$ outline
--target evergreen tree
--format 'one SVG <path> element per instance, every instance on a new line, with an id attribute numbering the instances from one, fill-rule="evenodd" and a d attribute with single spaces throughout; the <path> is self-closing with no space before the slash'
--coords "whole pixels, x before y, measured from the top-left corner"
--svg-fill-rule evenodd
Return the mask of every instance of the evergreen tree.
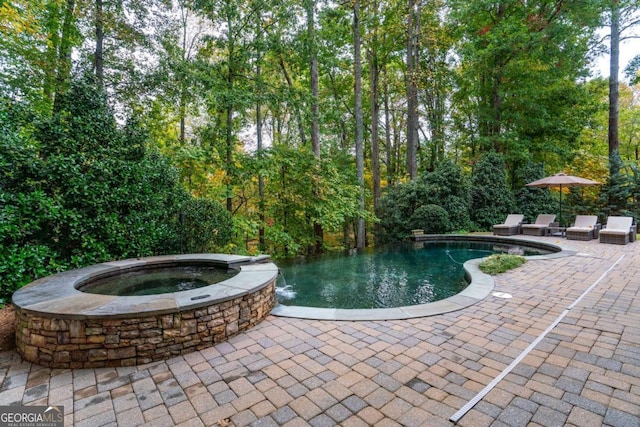
<path id="1" fill-rule="evenodd" d="M 606 183 L 601 190 L 600 204 L 602 207 L 602 219 L 605 220 L 609 216 L 631 216 L 633 213 L 633 206 L 631 205 L 632 195 L 632 182 L 625 170 L 626 168 L 617 151 L 614 151 L 609 158 L 609 163 L 610 175 Z"/>
<path id="2" fill-rule="evenodd" d="M 471 218 L 480 229 L 485 230 L 491 229 L 492 225 L 502 223 L 507 215 L 512 212 L 515 205 L 514 198 L 507 182 L 505 162 L 501 154 L 494 152 L 487 152 L 480 157 L 473 171 L 472 180 L 472 203 Z"/>
<path id="3" fill-rule="evenodd" d="M 105 94 L 89 81 L 72 83 L 69 91 L 58 98 L 60 109 L 50 116 L 38 120 L 26 109 L 30 123 L 16 106 L 9 108 L 0 101 L 0 241 L 4 249 L 0 254 L 0 299 L 6 299 L 19 287 L 37 278 L 57 271 L 115 259 L 174 253 L 180 250 L 181 236 L 185 247 L 205 250 L 226 244 L 230 237 L 231 221 L 221 213 L 222 207 L 206 203 L 203 209 L 198 209 L 181 185 L 177 171 L 166 158 L 147 148 L 148 139 L 144 131 L 134 122 L 119 127 L 106 101 Z M 187 220 L 203 212 L 183 237 L 178 226 L 179 213 L 185 209 Z"/>
<path id="4" fill-rule="evenodd" d="M 464 173 L 460 167 L 447 160 L 438 164 L 434 172 L 428 174 L 424 177 L 427 189 L 425 203 L 432 203 L 438 205 L 444 209 L 449 215 L 450 228 L 445 231 L 469 229 L 470 223 L 471 193 L 471 187 L 468 176 Z"/>
<path id="5" fill-rule="evenodd" d="M 415 179 L 404 184 L 388 188 L 387 192 L 381 200 L 380 209 L 380 226 L 376 238 L 381 242 L 400 240 L 407 237 L 412 229 L 423 229 L 427 233 L 440 233 L 466 229 L 470 226 L 469 212 L 471 204 L 470 186 L 468 178 L 461 168 L 446 160 L 438 165 L 434 172 L 423 174 Z"/>

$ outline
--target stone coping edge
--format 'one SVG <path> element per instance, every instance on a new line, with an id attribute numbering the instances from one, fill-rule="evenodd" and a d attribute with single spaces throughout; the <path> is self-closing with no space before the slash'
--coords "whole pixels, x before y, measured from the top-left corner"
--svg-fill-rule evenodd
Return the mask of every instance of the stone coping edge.
<path id="1" fill-rule="evenodd" d="M 269 261 L 269 256 L 260 256 L 256 257 L 220 254 L 181 254 L 112 261 L 59 273 L 39 279 L 13 293 L 12 301 L 13 305 L 27 313 L 59 319 L 129 318 L 133 316 L 146 316 L 173 313 L 209 306 L 249 294 L 267 286 L 274 281 L 278 273 L 278 267 Z M 83 284 L 95 279 L 146 267 L 168 266 L 183 264 L 209 265 L 224 268 L 233 268 L 241 270 L 238 274 L 222 282 L 192 290 L 161 294 L 140 296 L 114 296 L 85 293 L 77 289 Z"/>
<path id="2" fill-rule="evenodd" d="M 475 304 L 488 296 L 494 288 L 495 284 L 493 277 L 481 271 L 478 266 L 485 258 L 467 260 L 463 265 L 466 279 L 470 282 L 468 286 L 458 294 L 442 300 L 424 304 L 391 308 L 371 309 L 341 309 L 294 306 L 286 306 L 278 303 L 270 313 L 276 316 L 316 320 L 355 321 L 400 320 L 432 316 L 451 312 L 463 309 Z M 469 241 L 520 244 L 536 248 L 550 250 L 555 252 L 544 255 L 536 255 L 525 257 L 529 260 L 543 260 L 575 255 L 574 251 L 566 250 L 559 246 L 538 241 L 481 235 L 419 235 L 415 237 L 416 242 L 437 241 Z"/>

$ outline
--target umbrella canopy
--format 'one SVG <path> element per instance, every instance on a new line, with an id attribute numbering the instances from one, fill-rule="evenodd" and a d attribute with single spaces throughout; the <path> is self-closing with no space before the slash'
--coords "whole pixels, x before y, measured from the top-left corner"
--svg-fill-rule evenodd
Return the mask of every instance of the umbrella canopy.
<path id="1" fill-rule="evenodd" d="M 598 182 L 583 178 L 562 173 L 558 173 L 532 182 L 524 185 L 531 187 L 546 188 L 556 187 L 560 189 L 560 203 L 559 222 L 562 226 L 562 187 L 572 187 L 587 186 L 600 185 L 600 183 Z"/>

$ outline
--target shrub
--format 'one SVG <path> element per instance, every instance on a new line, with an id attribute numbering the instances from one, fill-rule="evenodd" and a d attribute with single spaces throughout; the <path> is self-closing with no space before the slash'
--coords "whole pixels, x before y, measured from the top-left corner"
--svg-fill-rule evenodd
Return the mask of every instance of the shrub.
<path id="1" fill-rule="evenodd" d="M 491 229 L 492 225 L 502 223 L 507 214 L 511 213 L 514 206 L 514 201 L 513 196 L 507 182 L 505 164 L 502 155 L 494 152 L 488 152 L 481 156 L 474 169 L 472 179 L 472 219 L 480 229 L 487 230 Z"/>
<path id="2" fill-rule="evenodd" d="M 383 243 L 405 239 L 409 234 L 411 229 L 422 228 L 425 232 L 438 233 L 448 232 L 455 229 L 466 229 L 469 224 L 469 213 L 471 200 L 470 193 L 470 185 L 468 179 L 460 168 L 449 161 L 445 161 L 437 166 L 433 172 L 421 175 L 412 181 L 387 189 L 385 195 L 381 199 L 378 214 L 380 221 L 376 236 L 377 242 Z M 426 206 L 431 207 L 421 209 Z M 428 224 L 433 221 L 433 225 Z"/>
<path id="3" fill-rule="evenodd" d="M 408 225 L 410 229 L 423 229 L 425 233 L 432 234 L 443 233 L 449 231 L 451 228 L 451 223 L 449 215 L 445 209 L 440 206 L 433 204 L 427 204 L 417 208 L 409 219 Z"/>
<path id="4" fill-rule="evenodd" d="M 522 255 L 498 254 L 496 255 L 492 255 L 481 262 L 479 266 L 480 270 L 487 274 L 493 275 L 502 273 L 520 266 L 526 262 L 526 260 Z"/>
<path id="5" fill-rule="evenodd" d="M 189 253 L 194 253 L 213 252 L 228 244 L 232 237 L 233 227 L 233 223 L 231 215 L 220 203 L 207 199 L 199 198 L 194 198 L 187 201 L 184 206 L 182 211 L 180 229 L 182 252 Z"/>
<path id="6" fill-rule="evenodd" d="M 49 228 L 48 243 L 61 259 L 75 267 L 117 258 L 127 258 L 172 252 L 176 250 L 179 242 L 176 226 L 180 207 L 189 197 L 180 184 L 177 171 L 166 158 L 147 147 L 147 134 L 133 121 L 122 128 L 118 125 L 103 93 L 86 81 L 73 83 L 69 92 L 60 98 L 61 110 L 37 123 L 33 136 L 39 143 L 40 187 L 45 194 L 61 206 L 56 225 Z"/>
<path id="7" fill-rule="evenodd" d="M 471 186 L 467 175 L 465 175 L 461 168 L 450 161 L 444 161 L 438 165 L 433 172 L 424 176 L 426 192 L 425 200 L 442 207 L 447 212 L 450 221 L 448 229 L 443 231 L 460 230 L 467 229 L 470 224 L 471 192 Z"/>
<path id="8" fill-rule="evenodd" d="M 216 204 L 197 201 L 190 205 L 190 197 L 180 184 L 177 171 L 164 156 L 147 148 L 147 135 L 134 122 L 122 127 L 117 124 L 103 94 L 85 81 L 73 85 L 69 93 L 60 99 L 61 111 L 35 121 L 28 111 L 0 103 L 0 243 L 3 249 L 0 254 L 0 298 L 7 301 L 16 289 L 40 277 L 62 270 L 114 259 L 174 253 L 180 249 L 179 214 L 183 206 L 190 217 L 199 222 L 190 229 L 191 234 L 214 245 L 224 245 L 231 235 L 229 215 Z"/>

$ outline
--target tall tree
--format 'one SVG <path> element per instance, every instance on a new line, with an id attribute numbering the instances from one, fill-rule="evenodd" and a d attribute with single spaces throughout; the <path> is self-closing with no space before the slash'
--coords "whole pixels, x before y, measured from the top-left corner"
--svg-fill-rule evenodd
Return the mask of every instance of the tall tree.
<path id="1" fill-rule="evenodd" d="M 354 0 L 353 7 L 353 42 L 354 46 L 353 50 L 354 66 L 354 104 L 355 120 L 356 124 L 355 129 L 355 136 L 356 166 L 358 182 L 360 186 L 359 194 L 360 208 L 363 212 L 365 210 L 364 191 L 364 135 L 362 93 L 362 75 L 361 52 L 360 19 L 360 4 L 359 0 Z M 356 245 L 357 249 L 364 249 L 365 245 L 365 224 L 363 216 L 359 215 L 357 219 L 357 232 Z"/>
<path id="2" fill-rule="evenodd" d="M 640 38 L 640 35 L 629 34 L 629 30 L 640 23 L 640 3 L 636 0 L 611 0 L 609 14 L 610 20 L 609 24 L 610 28 L 609 105 L 609 118 L 608 137 L 609 155 L 612 156 L 619 148 L 619 77 L 620 55 L 620 45 L 621 41 Z"/>
<path id="3" fill-rule="evenodd" d="M 433 171 L 438 163 L 444 159 L 445 153 L 446 130 L 448 119 L 448 106 L 453 88 L 453 72 L 447 58 L 451 49 L 453 40 L 448 27 L 441 17 L 445 8 L 445 2 L 441 0 L 428 2 L 421 13 L 422 26 L 420 47 L 421 47 L 419 80 L 421 105 L 424 105 L 426 130 L 423 159 L 428 155 L 428 169 Z"/>
<path id="4" fill-rule="evenodd" d="M 305 4 L 307 17 L 307 37 L 309 57 L 310 78 L 311 90 L 311 142 L 312 150 L 316 159 L 320 160 L 320 139 L 319 116 L 319 80 L 318 59 L 316 35 L 316 16 L 315 12 L 316 8 L 315 0 L 306 0 Z M 321 252 L 324 238 L 324 232 L 321 224 L 315 221 L 313 225 L 316 240 L 314 250 L 316 252 Z M 317 184 L 318 178 L 314 177 L 313 182 Z M 314 188 L 314 192 L 318 192 L 319 188 Z"/>
<path id="5" fill-rule="evenodd" d="M 310 72 L 311 94 L 311 123 L 312 127 L 311 134 L 311 139 L 312 151 L 318 159 L 320 156 L 320 150 L 319 111 L 319 87 L 318 64 L 316 36 L 315 23 L 315 8 L 316 10 L 315 0 L 305 0 L 307 19 L 307 30 Z"/>
<path id="6" fill-rule="evenodd" d="M 103 0 L 95 0 L 95 37 L 96 43 L 94 59 L 94 65 L 96 80 L 100 88 L 104 88 L 104 60 L 103 56 L 104 44 L 104 27 L 103 4 Z"/>
<path id="7" fill-rule="evenodd" d="M 380 113 L 379 88 L 380 66 L 378 52 L 378 35 L 379 27 L 378 20 L 379 8 L 378 1 L 374 0 L 371 5 L 373 20 L 372 28 L 370 29 L 371 37 L 370 45 L 367 50 L 367 55 L 369 66 L 370 106 L 371 122 L 371 165 L 373 192 L 373 208 L 375 213 L 377 212 L 381 193 L 380 160 L 380 141 L 379 129 Z"/>
<path id="8" fill-rule="evenodd" d="M 254 41 L 251 37 L 253 11 L 243 3 L 230 0 L 216 1 L 204 0 L 195 4 L 221 31 L 212 36 L 208 47 L 210 56 L 208 63 L 208 100 L 209 108 L 214 120 L 208 125 L 207 136 L 217 155 L 218 164 L 224 171 L 224 180 L 226 207 L 229 212 L 234 213 L 239 206 L 234 206 L 235 190 L 237 175 L 236 153 L 239 144 L 238 133 L 246 120 L 244 112 L 253 105 L 253 97 L 248 87 L 247 77 L 250 73 L 250 69 L 252 50 L 251 45 Z"/>
<path id="9" fill-rule="evenodd" d="M 566 144 L 577 136 L 581 122 L 571 115 L 580 114 L 580 109 L 568 107 L 580 103 L 567 101 L 581 97 L 580 79 L 588 74 L 585 57 L 596 27 L 599 14 L 598 5 L 550 0 L 527 2 L 504 0 L 495 2 L 452 0 L 449 18 L 452 22 L 466 22 L 457 29 L 458 77 L 458 90 L 454 102 L 465 109 L 459 121 L 472 144 L 483 151 L 494 150 L 506 154 L 508 163 L 525 160 L 528 152 L 544 152 L 548 143 Z"/>
<path id="10" fill-rule="evenodd" d="M 419 49 L 418 43 L 420 30 L 420 3 L 415 0 L 408 0 L 407 48 L 406 61 L 407 68 L 406 73 L 407 109 L 407 143 L 406 164 L 408 176 L 412 179 L 417 176 L 417 149 L 419 142 L 418 91 L 417 84 Z"/>

